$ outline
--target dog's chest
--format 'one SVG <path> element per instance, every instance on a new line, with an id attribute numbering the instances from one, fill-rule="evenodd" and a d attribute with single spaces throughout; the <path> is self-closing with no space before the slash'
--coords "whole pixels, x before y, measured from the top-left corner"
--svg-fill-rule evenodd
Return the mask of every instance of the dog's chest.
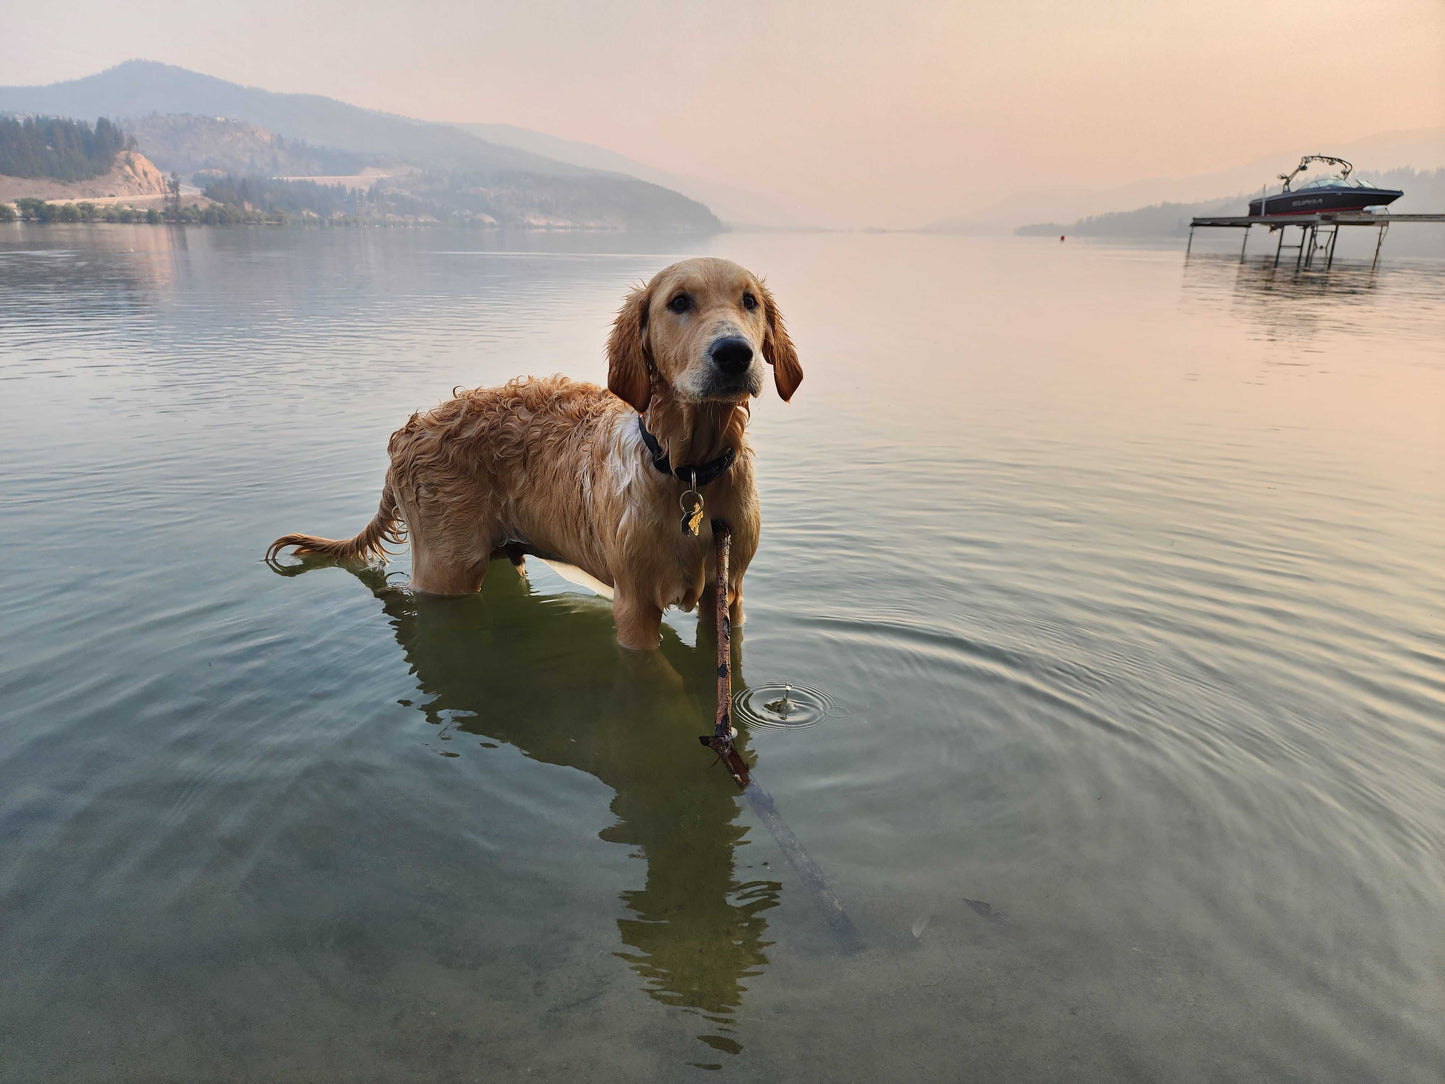
<path id="1" fill-rule="evenodd" d="M 719 518 L 734 531 L 734 581 L 755 547 L 757 528 L 757 502 L 750 455 L 745 446 L 725 474 L 691 492 L 689 485 L 657 471 L 641 444 L 634 424 L 617 432 L 619 451 L 593 489 L 590 507 L 594 526 L 603 540 L 613 584 L 627 584 L 664 610 L 673 605 L 691 611 L 709 587 L 715 563 L 712 521 Z M 692 534 L 685 524 L 690 517 L 697 520 L 697 534 Z M 737 561 L 739 536 L 745 536 L 741 561 Z"/>
<path id="2" fill-rule="evenodd" d="M 672 605 L 691 612 L 709 589 L 716 565 L 713 520 L 720 519 L 730 525 L 753 522 L 751 517 L 739 514 L 737 486 L 727 490 L 705 495 L 701 521 L 696 536 L 684 528 L 684 510 L 675 493 L 648 521 L 643 545 L 625 547 L 633 554 L 644 553 L 649 554 L 647 576 L 657 605 L 663 610 Z"/>
<path id="3" fill-rule="evenodd" d="M 676 571 L 668 605 L 675 605 L 690 612 L 697 604 L 707 586 L 710 570 L 714 565 L 712 554 L 715 543 L 710 522 L 704 522 L 701 526 L 697 537 L 685 532 L 679 523 L 673 552 Z"/>

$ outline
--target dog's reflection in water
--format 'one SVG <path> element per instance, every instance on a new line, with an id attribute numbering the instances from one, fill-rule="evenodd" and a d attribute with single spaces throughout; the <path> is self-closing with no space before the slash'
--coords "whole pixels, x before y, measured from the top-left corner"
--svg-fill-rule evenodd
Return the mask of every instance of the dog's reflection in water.
<path id="1" fill-rule="evenodd" d="M 778 904 L 782 887 L 776 880 L 740 882 L 734 875 L 735 850 L 748 830 L 737 822 L 741 802 L 732 780 L 695 739 L 712 728 L 716 687 L 716 645 L 702 630 L 695 650 L 664 624 L 661 653 L 629 653 L 615 643 L 610 605 L 591 596 L 533 594 L 528 580 L 496 567 L 481 596 L 434 598 L 390 586 L 380 568 L 349 568 L 379 598 L 420 690 L 415 705 L 433 723 L 511 745 L 537 761 L 584 770 L 612 789 L 615 823 L 600 829 L 601 839 L 635 848 L 647 859 L 646 884 L 623 893 L 617 923 L 627 960 L 652 998 L 696 1012 L 719 1028 L 699 1037 L 714 1048 L 735 1053 L 740 1047 L 729 1026 L 746 987 L 744 981 L 767 965 L 764 912 Z M 330 562 L 308 559 L 280 570 L 292 574 Z"/>

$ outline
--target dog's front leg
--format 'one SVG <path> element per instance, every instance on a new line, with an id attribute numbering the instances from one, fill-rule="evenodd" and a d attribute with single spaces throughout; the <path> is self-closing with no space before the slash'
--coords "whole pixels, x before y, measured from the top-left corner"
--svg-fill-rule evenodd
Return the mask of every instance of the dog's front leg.
<path id="1" fill-rule="evenodd" d="M 625 648 L 651 651 L 658 647 L 659 642 L 662 611 L 633 587 L 619 583 L 614 588 L 614 618 L 618 641 Z"/>
<path id="2" fill-rule="evenodd" d="M 729 594 L 729 614 L 730 622 L 733 628 L 739 628 L 744 624 L 745 618 L 743 606 L 743 598 L 741 576 L 733 582 L 732 588 Z"/>

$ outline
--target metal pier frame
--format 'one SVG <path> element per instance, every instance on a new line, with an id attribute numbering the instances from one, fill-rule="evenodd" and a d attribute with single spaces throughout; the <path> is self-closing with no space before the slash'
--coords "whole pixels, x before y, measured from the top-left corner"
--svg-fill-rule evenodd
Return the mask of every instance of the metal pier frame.
<path id="1" fill-rule="evenodd" d="M 1239 262 L 1244 263 L 1251 226 L 1262 225 L 1272 232 L 1279 231 L 1279 236 L 1273 266 L 1278 266 L 1285 250 L 1297 250 L 1295 271 L 1312 269 L 1320 253 L 1325 270 L 1330 270 L 1340 227 L 1373 227 L 1379 231 L 1371 271 L 1377 267 L 1384 237 L 1392 224 L 1420 222 L 1445 222 L 1445 214 L 1374 214 L 1359 212 L 1324 212 L 1312 214 L 1271 215 L 1228 217 L 1197 217 L 1192 219 L 1186 253 L 1186 260 L 1191 252 L 1195 228 L 1239 228 L 1244 231 Z M 1299 227 L 1299 244 L 1285 244 L 1287 227 Z"/>

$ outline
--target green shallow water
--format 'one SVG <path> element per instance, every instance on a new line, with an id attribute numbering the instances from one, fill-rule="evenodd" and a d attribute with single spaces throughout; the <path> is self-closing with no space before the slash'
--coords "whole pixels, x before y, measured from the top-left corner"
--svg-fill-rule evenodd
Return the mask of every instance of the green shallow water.
<path id="1" fill-rule="evenodd" d="M 1300 277 L 1225 253 L 1049 243 L 889 236 L 722 236 L 705 241 L 350 232 L 0 226 L 0 576 L 5 607 L 0 655 L 0 1076 L 13 1080 L 677 1079 L 718 1069 L 733 1079 L 1438 1080 L 1445 999 L 1445 407 L 1445 261 L 1393 259 Z M 600 381 L 605 328 L 627 286 L 693 248 L 739 260 L 768 277 L 798 341 L 807 379 L 790 406 L 769 395 L 754 410 L 765 533 L 749 578 L 739 691 L 793 683 L 831 706 L 816 725 L 747 727 L 745 752 L 853 918 L 862 948 L 842 954 L 764 826 L 694 739 L 711 721 L 712 666 L 689 614 L 669 616 L 662 650 L 676 677 L 640 671 L 613 646 L 610 608 L 534 563 L 526 581 L 497 566 L 479 597 L 448 601 L 407 595 L 403 554 L 383 576 L 326 569 L 279 577 L 260 558 L 279 532 L 352 533 L 373 513 L 391 429 L 453 388 L 554 371 Z"/>

